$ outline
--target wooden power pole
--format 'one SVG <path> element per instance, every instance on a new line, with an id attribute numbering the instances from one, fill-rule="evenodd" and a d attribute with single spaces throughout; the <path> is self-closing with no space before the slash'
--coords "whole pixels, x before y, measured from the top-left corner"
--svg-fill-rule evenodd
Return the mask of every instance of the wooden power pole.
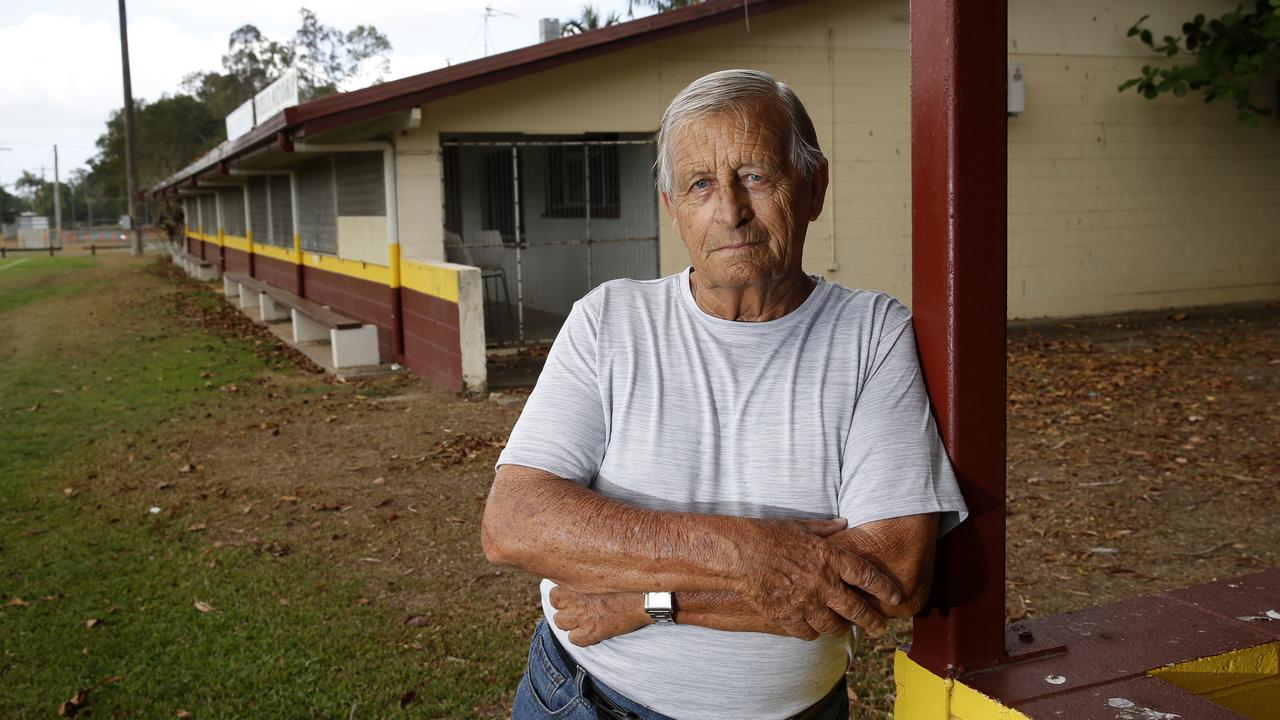
<path id="1" fill-rule="evenodd" d="M 118 0 L 123 82 L 124 108 L 125 157 L 127 180 L 127 202 L 131 243 L 131 255 L 141 256 L 143 252 L 140 232 L 137 227 L 138 218 L 137 205 L 138 181 L 133 104 L 129 56 L 125 0 Z"/>

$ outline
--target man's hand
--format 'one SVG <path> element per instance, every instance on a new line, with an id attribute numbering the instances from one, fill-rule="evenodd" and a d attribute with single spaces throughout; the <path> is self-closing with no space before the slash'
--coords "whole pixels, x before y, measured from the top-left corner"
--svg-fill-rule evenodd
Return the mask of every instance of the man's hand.
<path id="1" fill-rule="evenodd" d="M 628 633 L 651 623 L 650 616 L 644 611 L 643 593 L 582 594 L 557 586 L 550 592 L 550 602 L 557 611 L 553 618 L 555 625 L 568 632 L 570 642 L 579 646 L 588 646 L 609 638 Z"/>
<path id="2" fill-rule="evenodd" d="M 845 529 L 846 522 L 842 519 L 828 521 L 757 520 L 747 526 L 750 530 L 742 559 L 741 574 L 734 590 L 764 617 L 795 638 L 814 639 L 819 635 L 838 636 L 848 633 L 851 622 L 877 635 L 885 629 L 885 618 L 859 591 L 863 592 L 892 607 L 903 599 L 895 581 L 866 559 L 825 539 Z"/>

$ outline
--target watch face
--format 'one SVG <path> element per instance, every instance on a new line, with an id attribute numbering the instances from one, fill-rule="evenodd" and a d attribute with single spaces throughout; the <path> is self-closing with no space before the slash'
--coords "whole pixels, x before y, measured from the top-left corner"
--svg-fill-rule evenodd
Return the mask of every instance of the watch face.
<path id="1" fill-rule="evenodd" d="M 674 623 L 674 606 L 672 592 L 658 592 L 656 593 L 646 593 L 644 597 L 646 612 L 655 623 Z"/>
<path id="2" fill-rule="evenodd" d="M 645 593 L 645 610 L 651 613 L 655 611 L 664 611 L 669 613 L 673 609 L 672 596 L 670 592 Z"/>

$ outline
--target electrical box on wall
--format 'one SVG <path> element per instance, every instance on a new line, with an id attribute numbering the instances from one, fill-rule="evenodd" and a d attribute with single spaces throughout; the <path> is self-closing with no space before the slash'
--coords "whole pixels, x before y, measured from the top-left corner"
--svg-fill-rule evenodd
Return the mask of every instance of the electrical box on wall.
<path id="1" fill-rule="evenodd" d="M 1026 99 L 1025 82 L 1025 65 L 1020 63 L 1012 63 L 1007 65 L 1007 113 L 1011 118 L 1025 112 Z"/>

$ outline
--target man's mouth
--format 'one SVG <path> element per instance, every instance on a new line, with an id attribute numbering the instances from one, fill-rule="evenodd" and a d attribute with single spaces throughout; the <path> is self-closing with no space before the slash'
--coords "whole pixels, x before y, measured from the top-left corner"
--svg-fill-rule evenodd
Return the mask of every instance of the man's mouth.
<path id="1" fill-rule="evenodd" d="M 764 240 L 751 240 L 719 247 L 712 250 L 713 254 L 715 252 L 730 250 L 736 250 L 745 248 L 762 243 Z"/>

